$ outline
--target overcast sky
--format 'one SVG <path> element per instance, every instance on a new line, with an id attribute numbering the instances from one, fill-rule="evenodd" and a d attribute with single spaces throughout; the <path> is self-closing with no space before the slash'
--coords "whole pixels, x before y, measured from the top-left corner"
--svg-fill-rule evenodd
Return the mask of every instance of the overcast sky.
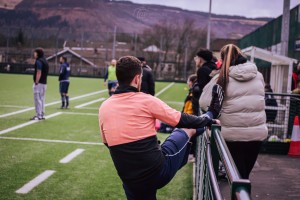
<path id="1" fill-rule="evenodd" d="M 249 17 L 277 17 L 282 14 L 283 6 L 283 0 L 212 0 L 212 12 L 217 14 L 236 15 L 244 16 Z M 138 3 L 167 5 L 169 6 L 178 7 L 184 9 L 198 11 L 202 11 L 207 12 L 209 5 L 209 0 L 130 0 L 133 2 Z M 296 5 L 300 4 L 300 0 L 291 0 L 291 8 L 295 7 Z"/>

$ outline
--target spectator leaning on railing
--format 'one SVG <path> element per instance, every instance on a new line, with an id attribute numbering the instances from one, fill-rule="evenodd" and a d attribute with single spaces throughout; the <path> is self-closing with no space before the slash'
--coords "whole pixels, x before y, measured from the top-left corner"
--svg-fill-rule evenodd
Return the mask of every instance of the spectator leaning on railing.
<path id="1" fill-rule="evenodd" d="M 199 99 L 202 93 L 203 89 L 206 85 L 211 79 L 211 77 L 210 75 L 212 71 L 217 69 L 217 66 L 213 58 L 213 52 L 206 49 L 200 49 L 197 53 L 197 54 L 194 58 L 195 63 L 197 68 L 197 78 L 199 90 L 199 95 L 198 99 Z"/>
<path id="2" fill-rule="evenodd" d="M 225 140 L 239 172 L 242 178 L 248 179 L 256 160 L 263 140 L 266 139 L 268 132 L 266 124 L 265 103 L 264 80 L 262 74 L 258 72 L 257 68 L 255 64 L 247 61 L 238 47 L 232 44 L 230 44 L 223 47 L 221 51 L 222 66 L 218 77 L 214 77 L 211 81 L 203 90 L 204 99 L 200 96 L 200 106 L 202 110 L 207 110 L 206 105 L 209 105 L 210 99 L 206 93 L 210 94 L 212 86 L 216 83 L 222 87 L 225 93 L 221 111 L 220 120 L 222 124 L 222 129 L 221 133 Z"/>

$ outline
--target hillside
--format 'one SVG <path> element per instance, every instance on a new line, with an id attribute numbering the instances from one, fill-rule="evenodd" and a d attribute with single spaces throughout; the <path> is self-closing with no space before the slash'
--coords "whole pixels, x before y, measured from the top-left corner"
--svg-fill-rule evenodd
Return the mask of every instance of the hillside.
<path id="1" fill-rule="evenodd" d="M 38 0 L 40 1 L 32 0 L 0 0 L 0 26 L 5 27 L 9 26 L 26 28 L 30 27 L 37 28 L 63 28 L 70 29 L 74 31 L 97 32 L 106 32 L 112 31 L 115 24 L 118 28 L 118 32 L 137 33 L 141 33 L 145 29 L 164 20 L 170 21 L 176 23 L 183 23 L 185 19 L 194 20 L 196 28 L 205 28 L 207 25 L 207 20 L 208 14 L 203 12 L 190 11 L 172 7 L 153 5 L 144 5 L 123 1 L 93 0 L 88 0 L 84 1 L 80 0 Z M 249 19 L 244 17 L 220 15 L 212 15 L 212 32 L 216 38 L 239 38 L 248 33 L 265 24 L 270 19 Z"/>

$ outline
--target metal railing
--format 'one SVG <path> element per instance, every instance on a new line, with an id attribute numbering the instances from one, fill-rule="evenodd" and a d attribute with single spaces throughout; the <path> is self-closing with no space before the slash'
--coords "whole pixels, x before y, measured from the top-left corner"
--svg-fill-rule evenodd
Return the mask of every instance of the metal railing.
<path id="1" fill-rule="evenodd" d="M 207 132 L 198 138 L 197 151 L 195 166 L 195 199 L 198 200 L 209 200 L 207 199 L 219 200 L 223 199 L 218 183 L 216 175 L 218 174 L 220 159 L 225 169 L 226 173 L 231 192 L 230 196 L 232 200 L 247 200 L 251 199 L 251 182 L 247 179 L 241 179 L 240 175 L 237 169 L 230 153 L 227 147 L 226 143 L 221 134 L 221 127 L 213 124 L 210 138 Z"/>
<path id="2" fill-rule="evenodd" d="M 287 138 L 291 138 L 292 129 L 295 115 L 300 115 L 300 95 L 294 94 L 290 94 L 272 93 L 266 92 L 265 94 L 266 112 L 267 124 L 269 136 L 277 136 L 280 142 Z"/>

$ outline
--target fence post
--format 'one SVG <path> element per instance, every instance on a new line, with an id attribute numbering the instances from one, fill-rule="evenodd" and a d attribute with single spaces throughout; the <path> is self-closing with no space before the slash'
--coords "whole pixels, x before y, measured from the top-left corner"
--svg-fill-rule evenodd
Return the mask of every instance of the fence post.
<path id="1" fill-rule="evenodd" d="M 251 199 L 250 195 L 251 193 L 251 184 L 249 180 L 247 179 L 241 179 L 237 180 L 233 180 L 231 187 L 231 199 L 233 200 L 237 200 L 241 199 L 246 200 Z"/>
<path id="2" fill-rule="evenodd" d="M 216 137 L 215 139 L 216 130 L 222 131 L 221 130 L 221 126 L 217 125 L 212 125 L 211 132 L 210 142 L 211 146 L 211 150 L 213 165 L 216 176 L 218 175 L 219 163 L 220 156 L 219 155 L 218 149 L 216 143 Z"/>

